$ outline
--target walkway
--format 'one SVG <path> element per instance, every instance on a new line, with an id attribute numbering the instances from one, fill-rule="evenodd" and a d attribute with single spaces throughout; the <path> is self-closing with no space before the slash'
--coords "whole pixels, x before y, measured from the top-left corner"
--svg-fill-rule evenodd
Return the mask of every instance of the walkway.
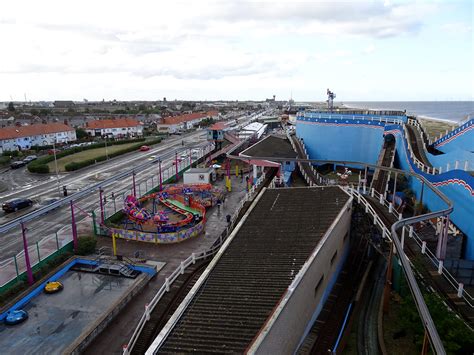
<path id="1" fill-rule="evenodd" d="M 310 164 L 311 163 L 298 163 L 298 167 L 300 168 L 301 173 L 304 177 L 309 186 L 311 182 L 315 185 L 322 185 L 318 181 L 318 174 Z M 302 143 L 295 135 L 290 136 L 293 147 L 296 151 L 298 155 L 298 158 L 303 159 L 307 159 L 309 158 Z"/>
<path id="2" fill-rule="evenodd" d="M 164 245 L 157 245 L 117 239 L 117 249 L 119 254 L 129 257 L 133 257 L 135 252 L 139 250 L 144 252 L 148 260 L 167 263 L 155 278 L 151 280 L 141 293 L 134 298 L 125 309 L 114 320 L 91 344 L 84 353 L 89 354 L 122 354 L 122 346 L 127 343 L 135 329 L 137 323 L 144 312 L 145 306 L 153 297 L 164 283 L 166 278 L 179 266 L 181 262 L 194 252 L 206 250 L 212 246 L 215 241 L 227 227 L 226 215 L 231 214 L 235 211 L 246 193 L 245 179 L 242 183 L 241 179 L 234 176 L 232 180 L 232 193 L 228 194 L 223 205 L 220 210 L 215 207 L 208 211 L 205 235 L 196 237 L 178 244 Z M 101 237 L 98 241 L 98 246 L 111 246 L 111 238 Z M 223 181 L 219 181 L 219 185 L 223 185 Z"/>

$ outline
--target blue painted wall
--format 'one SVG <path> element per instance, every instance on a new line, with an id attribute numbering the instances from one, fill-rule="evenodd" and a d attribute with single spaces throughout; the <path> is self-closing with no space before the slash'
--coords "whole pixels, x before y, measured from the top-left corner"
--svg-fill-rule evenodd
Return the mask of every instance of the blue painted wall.
<path id="1" fill-rule="evenodd" d="M 296 135 L 303 139 L 310 158 L 312 159 L 356 161 L 372 164 L 376 164 L 380 150 L 383 144 L 383 133 L 385 124 L 377 121 L 355 120 L 338 120 L 302 118 L 297 120 L 296 129 Z"/>
<path id="2" fill-rule="evenodd" d="M 432 145 L 437 149 L 445 153 L 450 152 L 456 150 L 464 150 L 472 152 L 474 151 L 474 119 L 472 119 L 467 122 L 461 126 L 450 132 Z"/>
<path id="3" fill-rule="evenodd" d="M 470 260 L 474 260 L 474 177 L 462 170 L 452 170 L 448 172 L 436 175 L 426 174 L 419 169 L 409 157 L 407 143 L 401 126 L 396 125 L 386 126 L 386 131 L 394 134 L 396 141 L 396 147 L 400 166 L 403 170 L 412 171 L 423 176 L 434 185 L 450 199 L 454 205 L 454 209 L 450 216 L 453 222 L 466 236 L 466 247 L 464 257 Z M 424 188 L 423 203 L 431 210 L 438 210 L 447 207 L 431 190 Z M 410 184 L 419 200 L 421 193 L 421 184 L 415 179 L 411 179 Z"/>
<path id="4" fill-rule="evenodd" d="M 474 177 L 462 170 L 455 170 L 436 175 L 427 174 L 418 169 L 407 153 L 408 149 L 402 128 L 399 124 L 388 124 L 384 122 L 369 120 L 325 118 L 315 114 L 311 115 L 306 114 L 298 114 L 296 128 L 296 135 L 303 139 L 310 158 L 325 160 L 335 160 L 358 161 L 372 164 L 376 163 L 382 146 L 384 133 L 390 132 L 396 137 L 399 165 L 403 170 L 412 171 L 424 176 L 446 195 L 454 203 L 454 211 L 450 216 L 453 223 L 457 225 L 466 236 L 465 258 L 474 261 Z M 438 210 L 446 207 L 443 201 L 425 187 L 423 202 L 431 210 Z M 421 184 L 415 179 L 409 183 L 419 199 L 420 198 Z M 447 158 L 437 158 L 441 161 L 455 156 L 450 154 Z"/>
<path id="5" fill-rule="evenodd" d="M 307 118 L 330 119 L 340 119 L 347 120 L 345 119 L 365 120 L 369 120 L 384 121 L 384 122 L 388 121 L 394 123 L 398 120 L 402 120 L 405 124 L 407 121 L 407 115 L 400 116 L 390 115 L 380 115 L 359 113 L 357 114 L 345 114 L 336 112 L 314 111 L 301 111 L 303 112 L 298 112 L 297 117 L 299 119 L 303 117 Z"/>

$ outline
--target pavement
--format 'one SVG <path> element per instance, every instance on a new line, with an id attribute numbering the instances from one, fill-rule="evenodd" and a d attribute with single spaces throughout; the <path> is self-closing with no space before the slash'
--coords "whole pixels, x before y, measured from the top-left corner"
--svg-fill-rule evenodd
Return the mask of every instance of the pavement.
<path id="1" fill-rule="evenodd" d="M 227 194 L 224 204 L 220 208 L 214 207 L 208 210 L 205 234 L 176 244 L 160 245 L 117 239 L 117 253 L 132 258 L 137 250 L 145 253 L 147 259 L 167 263 L 155 278 L 151 280 L 141 293 L 137 295 L 115 319 L 92 343 L 83 353 L 88 354 L 122 354 L 122 345 L 127 344 L 141 317 L 147 304 L 164 284 L 165 280 L 175 269 L 179 267 L 180 263 L 194 252 L 195 253 L 209 249 L 227 227 L 226 214 L 232 215 L 239 205 L 246 193 L 245 179 L 242 181 L 234 175 L 232 179 L 232 192 Z M 101 237 L 97 246 L 104 246 L 111 247 L 111 239 L 107 237 Z M 224 181 L 220 180 L 215 184 L 220 187 L 224 187 Z"/>
<path id="2" fill-rule="evenodd" d="M 75 173 L 61 175 L 60 185 L 67 185 L 71 193 L 79 190 L 110 177 L 117 173 L 143 163 L 152 155 L 164 154 L 171 149 L 180 148 L 183 139 L 190 145 L 195 145 L 206 132 L 198 131 L 184 137 L 167 139 L 148 152 L 136 152 L 112 159 L 102 164 L 81 170 Z M 33 245 L 47 236 L 51 236 L 67 227 L 71 222 L 71 213 L 69 208 L 61 207 L 27 224 L 27 237 L 29 245 Z M 6 200 L 19 197 L 28 197 L 37 202 L 50 198 L 58 198 L 57 182 L 54 177 L 49 175 L 45 180 L 38 180 L 17 188 L 13 191 L 0 194 L 0 203 Z M 0 260 L 12 257 L 23 249 L 20 227 L 0 235 Z M 156 184 L 158 164 L 137 172 L 136 178 L 137 186 L 137 192 L 144 192 L 154 176 Z M 81 209 L 88 212 L 98 207 L 99 203 L 98 193 L 92 193 L 74 203 Z M 129 193 L 131 191 L 132 179 L 130 178 L 110 184 L 104 191 L 109 195 L 113 192 L 118 195 L 125 191 Z M 37 203 L 32 207 L 13 213 L 5 214 L 0 211 L 0 225 L 32 211 L 38 207 Z M 12 179 L 25 183 L 37 175 L 18 170 L 7 172 L 8 174 L 17 174 Z M 171 158 L 162 164 L 164 178 L 173 174 L 173 167 Z M 80 221 L 86 216 L 77 210 L 76 221 Z M 20 178 L 23 173 L 26 177 Z"/>
<path id="3" fill-rule="evenodd" d="M 29 319 L 25 322 L 15 326 L 0 325 L 0 349 L 4 350 L 9 354 L 60 354 L 86 329 L 92 324 L 112 305 L 129 290 L 135 280 L 121 277 L 69 271 L 61 278 L 64 288 L 60 293 L 48 295 L 42 293 L 36 297 L 24 308 L 29 314 Z"/>

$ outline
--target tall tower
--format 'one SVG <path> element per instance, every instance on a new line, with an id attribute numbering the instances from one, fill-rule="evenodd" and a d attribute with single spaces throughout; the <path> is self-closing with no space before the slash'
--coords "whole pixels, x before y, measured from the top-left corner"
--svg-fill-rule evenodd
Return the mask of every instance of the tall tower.
<path id="1" fill-rule="evenodd" d="M 327 92 L 328 99 L 327 102 L 328 106 L 328 110 L 332 111 L 333 109 L 333 102 L 335 97 L 336 97 L 335 93 L 333 93 L 328 87 Z"/>

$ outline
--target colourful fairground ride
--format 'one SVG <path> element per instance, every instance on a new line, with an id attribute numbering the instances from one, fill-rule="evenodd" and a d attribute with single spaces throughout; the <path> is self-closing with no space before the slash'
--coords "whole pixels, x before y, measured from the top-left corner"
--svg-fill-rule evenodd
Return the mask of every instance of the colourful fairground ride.
<path id="1" fill-rule="evenodd" d="M 215 205 L 223 198 L 223 192 L 219 189 L 214 187 L 210 184 L 177 184 L 175 185 L 166 185 L 162 191 L 146 195 L 138 199 L 131 195 L 126 197 L 123 210 L 126 215 L 126 218 L 123 223 L 126 229 L 160 233 L 173 233 L 197 224 L 205 218 L 206 209 Z"/>

